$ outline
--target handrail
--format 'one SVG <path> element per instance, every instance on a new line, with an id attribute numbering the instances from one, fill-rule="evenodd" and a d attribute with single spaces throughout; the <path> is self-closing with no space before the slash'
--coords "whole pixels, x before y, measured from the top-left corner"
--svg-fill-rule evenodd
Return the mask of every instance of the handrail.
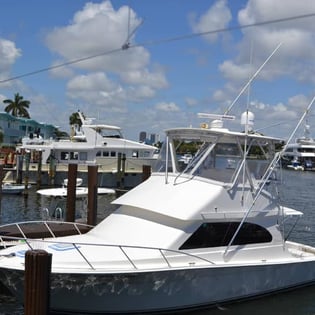
<path id="1" fill-rule="evenodd" d="M 51 229 L 46 221 L 42 223 L 44 224 L 44 225 L 52 236 L 55 237 L 55 235 Z"/>
<path id="2" fill-rule="evenodd" d="M 212 261 L 203 257 L 186 252 L 178 250 L 153 247 L 145 246 L 135 246 L 131 245 L 111 244 L 90 243 L 72 242 L 66 242 L 50 240 L 34 239 L 23 239 L 15 237 L 3 236 L 2 235 L 1 239 L 20 240 L 24 240 L 26 245 L 32 250 L 34 249 L 34 245 L 38 245 L 38 243 L 49 244 L 70 245 L 77 251 L 84 261 L 88 264 L 89 268 L 93 270 L 97 270 L 97 267 L 83 254 L 82 248 L 91 246 L 105 248 L 118 248 L 134 270 L 140 270 L 139 266 L 137 266 L 137 262 L 128 255 L 126 249 L 136 249 L 144 251 L 156 251 L 167 265 L 168 268 L 173 268 L 172 265 L 171 260 L 174 256 L 167 257 L 166 253 L 177 254 L 183 257 L 196 259 L 197 260 L 212 265 L 216 264 Z M 190 261 L 190 263 L 187 259 L 182 262 L 183 266 L 187 266 L 187 263 L 192 266 L 196 263 Z M 7 257 L 12 257 L 16 256 L 11 253 L 10 255 L 3 255 Z M 63 268 L 72 268 L 67 265 Z M 154 268 L 150 263 L 150 269 Z M 43 248 L 42 244 L 39 248 Z M 104 269 L 104 265 L 100 268 Z M 159 258 L 157 256 L 153 258 Z"/>

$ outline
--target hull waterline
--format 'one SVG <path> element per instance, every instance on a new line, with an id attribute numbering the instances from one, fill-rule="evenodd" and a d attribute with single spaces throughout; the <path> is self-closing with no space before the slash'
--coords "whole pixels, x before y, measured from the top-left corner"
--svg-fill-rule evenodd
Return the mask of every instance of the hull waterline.
<path id="1" fill-rule="evenodd" d="M 251 298 L 296 287 L 312 284 L 315 280 L 315 260 L 305 262 L 270 264 L 264 263 L 257 265 L 220 267 L 216 266 L 205 268 L 193 268 L 186 269 L 109 274 L 59 274 L 52 273 L 51 280 L 51 310 L 60 312 L 93 314 L 110 313 L 131 313 L 144 312 L 144 313 L 177 311 L 192 308 L 197 308 L 230 302 L 243 299 Z M 23 271 L 0 269 L 1 282 L 15 295 L 23 302 Z"/>

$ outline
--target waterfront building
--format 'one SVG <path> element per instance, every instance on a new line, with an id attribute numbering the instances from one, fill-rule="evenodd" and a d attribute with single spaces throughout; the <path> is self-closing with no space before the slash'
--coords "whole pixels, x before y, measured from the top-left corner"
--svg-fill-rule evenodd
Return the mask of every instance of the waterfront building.
<path id="1" fill-rule="evenodd" d="M 141 131 L 139 135 L 139 142 L 144 143 L 146 142 L 147 137 L 147 133 L 145 131 Z"/>
<path id="2" fill-rule="evenodd" d="M 42 123 L 35 121 L 36 120 L 21 117 L 17 117 L 5 112 L 0 112 L 0 129 L 3 133 L 3 137 L 2 146 L 14 146 L 19 143 L 21 143 L 23 137 L 27 135 L 40 136 L 44 139 L 48 139 L 54 137 L 55 135 L 56 126 L 50 124 Z"/>

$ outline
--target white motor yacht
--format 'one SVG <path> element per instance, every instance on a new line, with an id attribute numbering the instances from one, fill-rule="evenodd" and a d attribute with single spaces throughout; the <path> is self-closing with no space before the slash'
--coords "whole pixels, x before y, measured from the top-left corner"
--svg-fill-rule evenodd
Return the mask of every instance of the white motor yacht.
<path id="1" fill-rule="evenodd" d="M 315 170 L 315 140 L 311 137 L 310 132 L 310 127 L 306 122 L 304 129 L 304 134 L 302 137 L 298 137 L 293 143 L 289 143 L 283 155 L 283 161 L 285 165 L 286 165 L 288 169 L 299 170 Z"/>
<path id="2" fill-rule="evenodd" d="M 81 123 L 72 126 L 70 138 L 64 139 L 43 139 L 39 134 L 30 134 L 22 139 L 22 143 L 16 150 L 29 153 L 29 157 L 24 166 L 25 170 L 28 162 L 28 169 L 32 171 L 36 171 L 39 163 L 41 168 L 50 172 L 67 171 L 68 164 L 76 164 L 84 170 L 88 165 L 99 165 L 99 171 L 116 173 L 115 172 L 120 171 L 118 164 L 119 155 L 124 163 L 124 168 L 125 172 L 142 171 L 142 165 L 153 165 L 157 157 L 157 147 L 126 139 L 123 135 L 120 127 L 99 123 L 93 124 L 94 118 L 86 118 L 81 111 L 77 112 Z M 56 170 L 51 169 L 56 167 Z"/>
<path id="3" fill-rule="evenodd" d="M 114 201 L 119 208 L 85 234 L 36 240 L 28 239 L 25 243 L 0 250 L 0 281 L 18 298 L 23 300 L 24 258 L 27 251 L 39 248 L 52 254 L 50 309 L 63 313 L 97 314 L 110 313 L 118 314 L 186 310 L 251 298 L 313 283 L 315 279 L 315 248 L 287 240 L 285 224 L 291 219 L 299 218 L 303 213 L 280 204 L 278 186 L 281 182 L 280 150 L 283 140 L 247 131 L 231 131 L 223 126 L 223 120 L 219 119 L 209 126 L 204 124 L 199 128 L 176 128 L 167 130 L 165 139 L 155 170 L 147 180 Z M 186 166 L 178 162 L 182 144 L 189 145 L 193 157 Z"/>

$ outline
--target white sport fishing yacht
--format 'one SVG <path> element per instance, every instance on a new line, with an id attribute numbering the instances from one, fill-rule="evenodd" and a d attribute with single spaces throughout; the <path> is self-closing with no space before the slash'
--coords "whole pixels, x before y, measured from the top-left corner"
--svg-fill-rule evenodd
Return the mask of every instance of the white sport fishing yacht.
<path id="1" fill-rule="evenodd" d="M 215 305 L 277 292 L 309 284 L 315 281 L 315 248 L 287 240 L 284 231 L 289 218 L 295 219 L 301 216 L 301 212 L 280 205 L 278 186 L 281 178 L 278 174 L 281 170 L 279 162 L 282 151 L 276 152 L 283 144 L 283 140 L 247 131 L 231 131 L 223 126 L 223 118 L 232 119 L 226 115 L 218 118 L 208 126 L 204 123 L 202 128 L 174 128 L 166 131 L 166 137 L 155 170 L 147 180 L 114 201 L 118 209 L 85 234 L 36 240 L 29 239 L 22 244 L 9 247 L 0 251 L 0 281 L 18 298 L 23 300 L 24 258 L 26 251 L 40 248 L 52 254 L 50 310 L 63 313 L 98 314 L 151 313 L 163 311 L 171 312 Z M 187 165 L 178 163 L 181 144 L 190 144 L 193 157 Z"/>

